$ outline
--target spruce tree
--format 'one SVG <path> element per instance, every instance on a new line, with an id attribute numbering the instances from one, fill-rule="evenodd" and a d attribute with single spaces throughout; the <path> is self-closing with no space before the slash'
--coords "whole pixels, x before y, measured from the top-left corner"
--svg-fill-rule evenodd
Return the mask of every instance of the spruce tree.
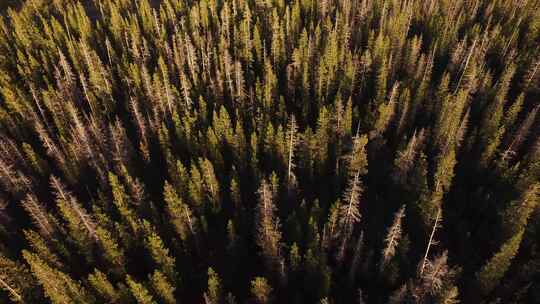
<path id="1" fill-rule="evenodd" d="M 495 253 L 479 271 L 476 275 L 480 287 L 480 291 L 484 294 L 488 294 L 495 288 L 506 273 L 518 251 L 522 240 L 524 231 L 522 230 L 518 232 L 504 243 L 497 253 Z"/>

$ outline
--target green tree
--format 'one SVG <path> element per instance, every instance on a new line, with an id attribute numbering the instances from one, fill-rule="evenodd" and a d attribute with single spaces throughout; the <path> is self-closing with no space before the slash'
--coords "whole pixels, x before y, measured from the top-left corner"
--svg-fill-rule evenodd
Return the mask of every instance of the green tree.
<path id="1" fill-rule="evenodd" d="M 251 293 L 256 301 L 257 301 L 257 303 L 263 304 L 270 303 L 271 299 L 271 295 L 273 290 L 271 286 L 269 285 L 267 280 L 263 277 L 255 277 L 251 282 Z"/>
<path id="2" fill-rule="evenodd" d="M 218 304 L 222 302 L 222 297 L 223 289 L 222 291 L 221 281 L 217 273 L 210 267 L 208 269 L 208 279 L 207 290 L 204 294 L 204 296 L 206 303 L 211 304 Z"/>
<path id="3" fill-rule="evenodd" d="M 29 265 L 33 276 L 37 279 L 42 286 L 46 296 L 51 302 L 56 304 L 71 303 L 95 303 L 94 299 L 80 283 L 74 280 L 68 275 L 56 269 L 52 268 L 36 255 L 27 251 L 23 251 L 23 255 L 26 261 Z"/>
<path id="4" fill-rule="evenodd" d="M 175 231 L 182 241 L 186 241 L 190 237 L 195 237 L 195 218 L 190 209 L 182 200 L 178 195 L 174 188 L 166 181 L 164 187 L 164 199 L 166 203 L 166 210 L 170 223 L 175 227 Z"/>
<path id="5" fill-rule="evenodd" d="M 261 253 L 265 261 L 268 270 L 275 274 L 281 274 L 283 264 L 283 260 L 281 250 L 282 245 L 279 218 L 275 215 L 276 209 L 274 201 L 275 197 L 275 193 L 267 180 L 262 180 L 258 193 L 259 197 L 259 201 L 257 205 L 256 222 L 256 226 L 257 236 L 256 241 L 261 250 Z"/>
<path id="6" fill-rule="evenodd" d="M 138 304 L 155 304 L 157 303 L 153 298 L 147 288 L 142 284 L 135 281 L 128 275 L 126 278 L 126 281 L 129 287 L 131 293 L 135 299 Z"/>
<path id="7" fill-rule="evenodd" d="M 11 260 L 2 255 L 0 258 L 0 288 L 8 294 L 10 300 L 16 303 L 20 302 L 25 303 L 30 303 L 36 301 L 43 301 L 40 290 L 37 283 L 26 266 L 21 264 L 16 261 Z"/>
<path id="8" fill-rule="evenodd" d="M 120 297 L 118 292 L 109 280 L 107 276 L 103 273 L 97 269 L 92 273 L 88 276 L 88 281 L 90 285 L 95 291 L 101 300 L 114 303 L 119 301 Z"/>
<path id="9" fill-rule="evenodd" d="M 176 288 L 174 286 L 167 278 L 164 274 L 156 270 L 150 277 L 151 285 L 155 295 L 164 303 L 168 304 L 172 304 L 177 303 L 174 294 Z"/>
<path id="10" fill-rule="evenodd" d="M 488 294 L 496 287 L 497 287 L 509 268 L 512 261 L 517 253 L 521 243 L 524 231 L 521 230 L 505 242 L 497 253 L 487 261 L 487 262 L 479 271 L 476 275 L 482 294 Z"/>
<path id="11" fill-rule="evenodd" d="M 168 248 L 167 249 L 161 238 L 157 233 L 150 223 L 145 220 L 143 222 L 143 228 L 145 232 L 145 238 L 144 242 L 145 246 L 149 253 L 153 261 L 167 277 L 169 280 L 174 281 L 176 277 L 175 266 L 175 259 L 171 255 Z"/>

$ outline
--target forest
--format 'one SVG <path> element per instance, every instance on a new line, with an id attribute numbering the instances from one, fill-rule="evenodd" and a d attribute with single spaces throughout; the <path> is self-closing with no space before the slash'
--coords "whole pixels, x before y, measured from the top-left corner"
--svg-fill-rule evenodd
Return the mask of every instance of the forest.
<path id="1" fill-rule="evenodd" d="M 0 303 L 72 304 L 175 304 L 340 304 L 458 304 L 540 303 L 540 0 L 4 0 L 0 5 Z"/>

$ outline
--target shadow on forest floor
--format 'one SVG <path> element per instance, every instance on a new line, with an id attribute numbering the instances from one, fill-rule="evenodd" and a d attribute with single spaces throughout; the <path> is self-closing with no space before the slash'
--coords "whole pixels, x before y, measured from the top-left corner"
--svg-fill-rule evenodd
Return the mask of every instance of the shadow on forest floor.
<path id="1" fill-rule="evenodd" d="M 16 6 L 17 5 L 21 3 L 21 1 L 19 0 L 0 0 L 0 14 L 4 14 L 4 11 L 8 9 L 7 8 Z"/>

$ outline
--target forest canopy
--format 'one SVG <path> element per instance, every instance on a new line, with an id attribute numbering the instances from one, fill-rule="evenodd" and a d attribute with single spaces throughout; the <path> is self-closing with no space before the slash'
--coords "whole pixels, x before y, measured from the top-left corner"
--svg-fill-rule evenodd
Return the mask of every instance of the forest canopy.
<path id="1" fill-rule="evenodd" d="M 0 6 L 0 303 L 135 303 L 142 304 L 203 303 L 207 304 L 348 303 L 540 303 L 540 0 L 25 0 L 15 7 L 3 0 Z"/>

